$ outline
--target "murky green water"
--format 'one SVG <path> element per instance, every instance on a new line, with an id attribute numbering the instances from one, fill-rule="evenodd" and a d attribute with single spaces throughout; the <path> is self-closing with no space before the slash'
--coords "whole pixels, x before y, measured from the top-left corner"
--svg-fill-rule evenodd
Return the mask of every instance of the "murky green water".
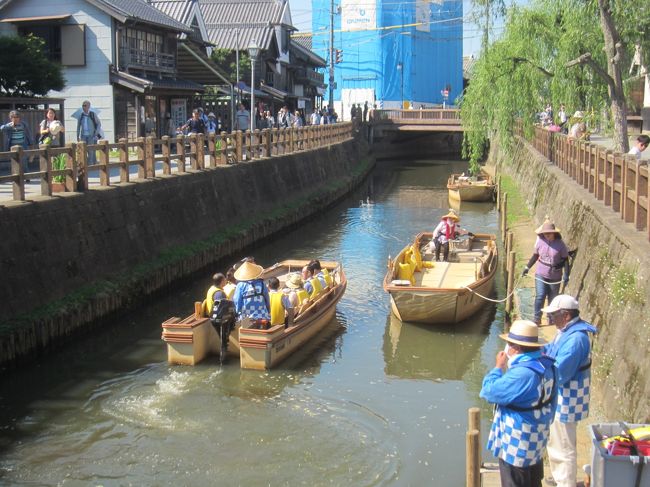
<path id="1" fill-rule="evenodd" d="M 215 358 L 194 368 L 167 366 L 165 345 L 160 340 L 160 323 L 172 315 L 186 316 L 208 285 L 210 272 L 143 306 L 140 311 L 127 316 L 60 350 L 35 366 L 0 377 L 0 485 L 172 485 L 277 486 L 464 485 L 466 409 L 480 404 L 478 393 L 484 372 L 493 364 L 502 314 L 491 305 L 461 326 L 436 328 L 402 323 L 390 316 L 389 301 L 381 286 L 388 254 L 394 255 L 418 231 L 431 228 L 448 209 L 445 181 L 451 169 L 464 169 L 466 164 L 440 161 L 382 162 L 361 191 L 302 227 L 248 252 L 265 266 L 286 258 L 317 258 L 343 261 L 350 284 L 338 307 L 335 321 L 300 354 L 272 372 L 241 371 L 237 362 L 220 368 Z M 462 225 L 474 232 L 498 232 L 497 213 L 491 204 L 474 204 L 461 207 Z M 485 406 L 483 432 L 487 431 L 489 412 Z"/>

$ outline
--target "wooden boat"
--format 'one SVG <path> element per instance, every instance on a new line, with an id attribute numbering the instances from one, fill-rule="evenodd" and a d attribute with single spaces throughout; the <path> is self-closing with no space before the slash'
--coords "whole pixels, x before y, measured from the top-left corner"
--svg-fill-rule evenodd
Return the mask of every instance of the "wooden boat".
<path id="1" fill-rule="evenodd" d="M 471 177 L 460 174 L 452 174 L 449 179 L 447 185 L 450 200 L 467 201 L 481 202 L 493 200 L 495 192 L 495 184 L 491 177 L 486 173 L 482 173 L 477 177 Z"/>
<path id="2" fill-rule="evenodd" d="M 457 323 L 469 317 L 488 303 L 477 295 L 487 296 L 492 292 L 497 266 L 497 255 L 496 236 L 489 234 L 477 234 L 459 241 L 450 241 L 450 249 L 449 262 L 433 262 L 433 254 L 429 246 L 433 232 L 422 232 L 416 236 L 414 242 L 401 250 L 394 260 L 389 259 L 388 270 L 383 283 L 384 290 L 390 294 L 392 311 L 402 321 L 425 323 Z"/>
<path id="3" fill-rule="evenodd" d="M 347 284 L 346 276 L 340 264 L 332 261 L 321 261 L 321 268 L 327 269 L 333 280 L 333 285 L 325 289 L 315 299 L 302 304 L 296 311 L 293 325 L 287 328 L 282 325 L 277 325 L 267 329 L 251 329 L 246 321 L 242 321 L 230 335 L 228 351 L 239 355 L 241 368 L 262 370 L 272 368 L 287 358 L 326 326 L 334 317 L 337 303 L 344 294 Z M 172 318 L 163 323 L 163 340 L 168 344 L 168 359 L 170 363 L 194 365 L 210 354 L 219 354 L 220 346 L 219 336 L 207 317 L 200 316 L 200 305 L 195 314 L 182 320 L 178 318 Z M 277 277 L 283 286 L 288 274 L 300 271 L 310 261 L 304 260 L 286 260 L 265 269 L 260 278 L 265 280 L 271 277 Z"/>

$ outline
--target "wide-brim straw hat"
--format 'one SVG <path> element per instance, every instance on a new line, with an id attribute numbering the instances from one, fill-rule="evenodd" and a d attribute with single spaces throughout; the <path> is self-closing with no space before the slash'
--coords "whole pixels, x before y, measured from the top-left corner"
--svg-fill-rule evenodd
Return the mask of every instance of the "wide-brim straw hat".
<path id="1" fill-rule="evenodd" d="M 235 271 L 234 276 L 237 281 L 247 281 L 252 280 L 257 278 L 261 275 L 263 271 L 263 267 L 254 263 L 250 262 L 245 262 Z"/>
<path id="2" fill-rule="evenodd" d="M 290 288 L 295 289 L 302 287 L 303 283 L 303 281 L 300 275 L 296 273 L 292 273 L 294 274 L 289 275 L 286 281 L 286 287 Z"/>
<path id="3" fill-rule="evenodd" d="M 441 218 L 444 219 L 448 218 L 452 219 L 456 222 L 460 221 L 460 217 L 457 215 L 453 209 L 450 209 L 448 213 L 447 214 L 442 216 Z"/>
<path id="4" fill-rule="evenodd" d="M 574 113 L 573 118 L 582 118 L 584 117 L 584 113 L 581 111 L 579 110 Z"/>
<path id="5" fill-rule="evenodd" d="M 512 324 L 508 333 L 501 334 L 500 337 L 507 342 L 529 347 L 541 347 L 547 343 L 544 339 L 539 337 L 539 327 L 534 322 L 527 320 L 515 320 Z"/>
<path id="6" fill-rule="evenodd" d="M 557 228 L 553 222 L 547 220 L 539 227 L 535 230 L 535 234 L 539 235 L 547 233 L 552 233 L 561 234 L 561 232 L 559 228 Z"/>

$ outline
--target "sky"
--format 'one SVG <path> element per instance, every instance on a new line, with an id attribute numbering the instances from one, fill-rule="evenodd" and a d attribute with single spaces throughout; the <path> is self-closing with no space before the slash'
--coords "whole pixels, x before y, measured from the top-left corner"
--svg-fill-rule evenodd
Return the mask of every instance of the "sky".
<path id="1" fill-rule="evenodd" d="M 290 4 L 293 23 L 301 32 L 311 32 L 311 0 L 289 0 Z M 475 24 L 468 21 L 464 24 L 463 55 L 469 55 L 473 54 L 477 55 L 480 50 L 481 36 L 480 28 Z M 471 10 L 471 0 L 463 0 L 463 7 L 465 18 Z M 492 35 L 498 36 L 502 31 L 502 23 L 498 22 L 494 27 Z M 514 3 L 520 4 L 527 3 L 528 0 L 519 0 Z M 341 0 L 335 0 L 335 4 L 339 4 Z"/>

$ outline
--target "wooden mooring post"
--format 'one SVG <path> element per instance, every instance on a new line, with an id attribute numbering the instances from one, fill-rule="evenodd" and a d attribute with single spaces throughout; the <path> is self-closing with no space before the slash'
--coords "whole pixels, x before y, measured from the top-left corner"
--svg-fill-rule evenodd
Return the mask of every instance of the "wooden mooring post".
<path id="1" fill-rule="evenodd" d="M 468 430 L 466 434 L 466 457 L 467 461 L 466 470 L 466 487 L 480 487 L 481 483 L 480 470 L 481 465 L 480 448 L 480 409 L 476 407 L 468 409 Z"/>
<path id="2" fill-rule="evenodd" d="M 507 314 L 510 315 L 513 309 L 513 297 L 512 295 L 514 287 L 514 280 L 516 257 L 516 252 L 510 251 L 507 257 L 507 288 L 506 292 L 508 297 L 505 304 L 505 309 Z"/>
<path id="3" fill-rule="evenodd" d="M 501 200 L 501 218 L 502 216 L 501 225 L 501 232 L 502 238 L 505 241 L 506 234 L 508 226 L 507 225 L 507 206 L 508 196 L 507 192 L 503 192 Z"/>

